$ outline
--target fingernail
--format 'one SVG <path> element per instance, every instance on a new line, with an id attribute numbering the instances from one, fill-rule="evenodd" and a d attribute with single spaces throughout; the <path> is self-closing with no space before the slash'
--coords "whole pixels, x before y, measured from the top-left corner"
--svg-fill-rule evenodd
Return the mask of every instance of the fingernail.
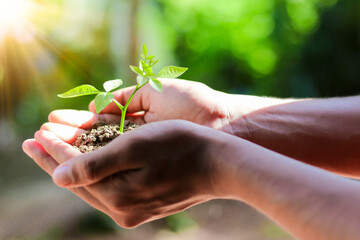
<path id="1" fill-rule="evenodd" d="M 72 180 L 70 174 L 69 167 L 67 166 L 62 166 L 57 168 L 56 168 L 53 173 L 53 180 L 57 185 L 64 186 L 71 184 Z"/>

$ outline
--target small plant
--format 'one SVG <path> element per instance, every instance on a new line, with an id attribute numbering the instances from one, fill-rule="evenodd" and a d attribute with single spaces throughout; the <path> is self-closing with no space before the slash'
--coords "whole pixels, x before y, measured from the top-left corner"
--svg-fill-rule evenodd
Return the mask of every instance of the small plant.
<path id="1" fill-rule="evenodd" d="M 95 104 L 96 112 L 99 113 L 112 102 L 113 102 L 120 108 L 121 112 L 120 133 L 123 133 L 124 129 L 124 125 L 126 113 L 128 107 L 132 99 L 136 92 L 148 83 L 157 91 L 161 92 L 163 88 L 159 78 L 176 78 L 182 75 L 188 69 L 174 66 L 168 66 L 161 69 L 158 74 L 154 74 L 152 67 L 160 60 L 155 60 L 155 57 L 151 55 L 148 55 L 148 50 L 144 42 L 143 44 L 141 58 L 139 62 L 139 66 L 131 66 L 130 64 L 130 68 L 137 76 L 137 84 L 133 92 L 129 98 L 124 106 L 117 101 L 114 97 L 113 91 L 117 90 L 124 82 L 120 79 L 106 81 L 103 85 L 105 92 L 101 92 L 93 86 L 87 84 L 76 87 L 64 93 L 58 95 L 58 97 L 65 98 L 70 98 L 88 95 L 96 95 L 95 100 Z"/>

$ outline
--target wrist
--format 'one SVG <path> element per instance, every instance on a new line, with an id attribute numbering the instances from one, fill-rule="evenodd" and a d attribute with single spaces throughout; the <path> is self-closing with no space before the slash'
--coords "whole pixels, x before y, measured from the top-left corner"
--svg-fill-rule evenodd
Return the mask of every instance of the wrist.
<path id="1" fill-rule="evenodd" d="M 245 149 L 243 147 L 243 143 L 248 141 L 242 139 L 222 132 L 218 132 L 216 136 L 212 138 L 211 143 L 209 147 L 210 151 L 210 159 L 212 172 L 211 177 L 212 192 L 215 198 L 229 199 L 233 199 L 242 200 L 242 198 L 237 191 L 243 188 L 238 186 L 242 183 L 239 180 L 239 169 L 242 164 L 241 162 L 244 158 L 241 156 L 245 153 Z"/>
<path id="2" fill-rule="evenodd" d="M 292 102 L 298 101 L 298 99 L 284 99 L 269 97 L 262 97 L 247 95 L 240 95 L 228 94 L 228 100 L 231 104 L 228 111 L 229 112 L 228 116 L 229 122 L 228 126 L 224 127 L 224 131 L 233 135 L 247 139 L 248 139 L 251 134 L 251 130 L 253 125 L 249 123 L 250 119 L 254 119 L 253 116 L 257 116 L 255 119 L 261 120 L 261 116 L 270 110 L 274 106 Z"/>

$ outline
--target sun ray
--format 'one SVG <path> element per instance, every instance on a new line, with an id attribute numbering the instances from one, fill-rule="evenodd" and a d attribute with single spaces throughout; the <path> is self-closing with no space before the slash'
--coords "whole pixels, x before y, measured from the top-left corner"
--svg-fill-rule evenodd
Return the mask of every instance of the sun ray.
<path id="1" fill-rule="evenodd" d="M 11 101 L 9 97 L 8 84 L 9 81 L 8 72 L 6 71 L 8 68 L 7 54 L 5 51 L 1 51 L 2 54 L 1 55 L 2 63 L 4 71 L 4 74 L 2 83 L 0 87 L 1 89 L 1 109 L 0 113 L 3 115 L 7 115 L 7 113 L 9 110 L 9 103 L 11 103 Z M 6 41 L 4 44 L 4 47 L 6 47 Z"/>
<path id="2" fill-rule="evenodd" d="M 24 28 L 28 22 L 28 20 L 31 15 L 33 9 L 34 3 L 29 0 L 0 0 L 0 42 L 4 40 L 7 36 L 15 34 Z"/>
<path id="3" fill-rule="evenodd" d="M 61 83 L 70 85 L 73 80 L 69 77 L 67 72 L 62 69 L 59 63 L 67 65 L 81 76 L 81 79 L 91 79 L 91 75 L 86 63 L 83 59 L 78 58 L 75 54 L 64 51 L 64 47 L 54 39 L 49 36 L 48 32 L 53 26 L 53 22 L 48 20 L 48 13 L 53 17 L 61 11 L 58 5 L 47 2 L 38 3 L 33 0 L 0 0 L 0 69 L 3 73 L 3 77 L 0 76 L 0 116 L 9 116 L 13 111 L 18 101 L 24 98 L 31 89 L 35 90 L 45 102 L 51 102 L 50 90 L 56 88 L 55 84 L 59 84 L 59 80 L 53 81 L 50 76 L 56 76 L 57 79 L 61 78 Z M 50 56 L 54 56 L 54 63 L 50 75 L 43 73 L 39 61 L 49 65 L 47 59 L 41 59 L 43 55 Z M 1 15 L 4 11 L 6 14 Z"/>
<path id="4" fill-rule="evenodd" d="M 44 34 L 42 34 L 38 31 L 35 35 L 39 43 L 43 45 L 46 48 L 50 50 L 54 53 L 61 59 L 65 61 L 76 71 L 85 77 L 85 79 L 89 79 L 90 75 L 87 69 L 85 62 L 84 62 L 80 65 L 74 62 L 74 59 L 77 57 L 74 55 L 70 55 L 61 51 L 60 49 L 62 49 L 60 45 L 54 39 L 50 39 Z"/>

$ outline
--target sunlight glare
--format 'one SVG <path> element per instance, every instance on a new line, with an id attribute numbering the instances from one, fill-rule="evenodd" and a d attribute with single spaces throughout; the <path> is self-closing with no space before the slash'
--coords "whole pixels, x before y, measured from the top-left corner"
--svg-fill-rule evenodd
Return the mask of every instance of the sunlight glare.
<path id="1" fill-rule="evenodd" d="M 6 35 L 11 34 L 19 29 L 23 29 L 26 25 L 30 14 L 32 9 L 32 3 L 28 0 L 0 0 L 0 40 L 6 36 Z"/>

